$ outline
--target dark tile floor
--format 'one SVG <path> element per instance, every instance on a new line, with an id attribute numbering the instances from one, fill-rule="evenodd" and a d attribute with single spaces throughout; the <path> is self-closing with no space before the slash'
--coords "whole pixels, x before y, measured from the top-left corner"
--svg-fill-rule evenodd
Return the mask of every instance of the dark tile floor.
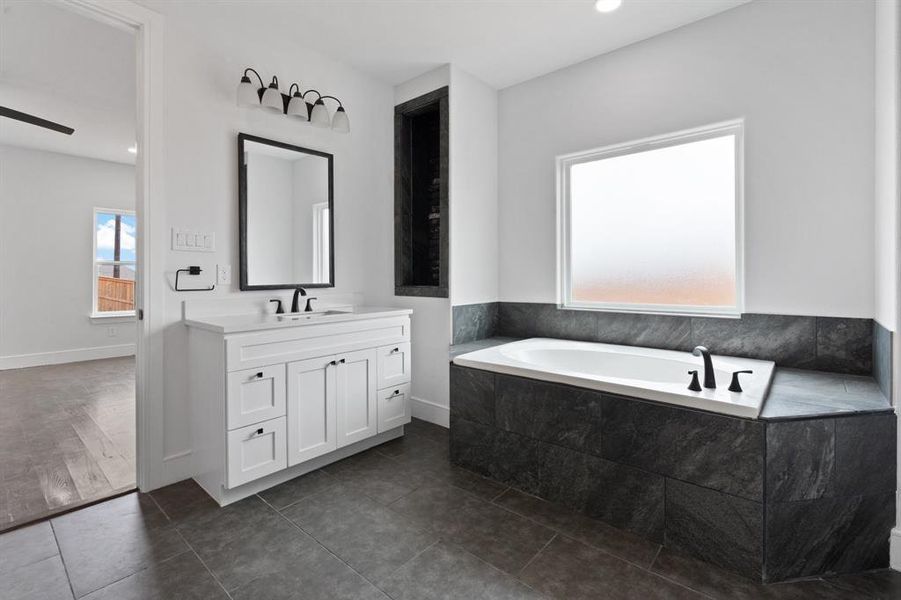
<path id="1" fill-rule="evenodd" d="M 0 531 L 132 489 L 135 485 L 135 370 L 133 356 L 109 359 L 0 371 Z"/>
<path id="2" fill-rule="evenodd" d="M 403 437 L 220 510 L 192 481 L 182 482 L 146 495 L 131 494 L 0 536 L 0 597 L 11 600 L 68 598 L 113 599 L 229 598 L 268 599 L 593 599 L 822 599 L 901 598 L 901 573 L 886 571 L 765 586 L 661 549 L 658 545 L 449 465 L 447 454 L 447 430 L 414 420 Z"/>

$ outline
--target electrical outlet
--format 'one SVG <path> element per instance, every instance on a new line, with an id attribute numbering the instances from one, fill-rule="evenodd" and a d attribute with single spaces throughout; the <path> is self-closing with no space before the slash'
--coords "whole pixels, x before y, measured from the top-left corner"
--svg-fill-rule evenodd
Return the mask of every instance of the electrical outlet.
<path id="1" fill-rule="evenodd" d="M 217 265 L 217 285 L 226 285 L 231 284 L 231 265 Z"/>
<path id="2" fill-rule="evenodd" d="M 117 327 L 112 326 L 108 326 L 107 329 L 107 336 L 110 337 L 115 337 L 118 335 L 118 331 Z"/>

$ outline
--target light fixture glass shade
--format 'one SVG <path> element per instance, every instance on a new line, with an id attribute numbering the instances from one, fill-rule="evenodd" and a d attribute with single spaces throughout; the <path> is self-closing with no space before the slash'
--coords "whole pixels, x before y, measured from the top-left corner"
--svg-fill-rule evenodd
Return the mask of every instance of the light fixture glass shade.
<path id="1" fill-rule="evenodd" d="M 595 7 L 598 12 L 605 13 L 613 12 L 621 6 L 623 0 L 596 0 Z"/>
<path id="2" fill-rule="evenodd" d="M 264 92 L 261 102 L 261 106 L 265 109 L 269 111 L 280 113 L 284 113 L 284 106 L 282 96 L 278 88 L 272 83 Z"/>
<path id="3" fill-rule="evenodd" d="M 251 81 L 249 77 L 243 76 L 237 88 L 237 105 L 240 107 L 254 107 L 259 106 L 260 100 L 258 94 L 257 89 Z"/>
<path id="4" fill-rule="evenodd" d="M 308 121 L 309 117 L 308 106 L 304 99 L 301 95 L 296 93 L 289 102 L 287 110 L 287 115 L 291 116 L 303 121 Z"/>
<path id="5" fill-rule="evenodd" d="M 331 123 L 327 108 L 321 99 L 318 99 L 314 105 L 310 119 L 312 125 L 318 127 L 329 127 Z"/>
<path id="6" fill-rule="evenodd" d="M 337 109 L 337 110 L 332 119 L 332 130 L 341 133 L 348 133 L 350 129 L 349 119 L 346 112 L 342 106 Z"/>

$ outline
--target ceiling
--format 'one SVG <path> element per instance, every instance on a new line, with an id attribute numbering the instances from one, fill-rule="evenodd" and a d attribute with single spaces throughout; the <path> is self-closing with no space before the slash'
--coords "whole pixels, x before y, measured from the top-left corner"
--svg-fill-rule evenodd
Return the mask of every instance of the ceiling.
<path id="1" fill-rule="evenodd" d="M 0 5 L 0 104 L 75 128 L 75 133 L 70 136 L 0 117 L 0 144 L 51 151 L 123 163 L 133 163 L 135 157 L 127 151 L 135 142 L 136 73 L 135 42 L 133 34 L 44 1 L 1 0 Z"/>
<path id="2" fill-rule="evenodd" d="M 593 0 L 260 0 L 183 0 L 176 3 L 165 0 L 140 0 L 162 12 L 190 12 L 195 19 L 200 13 L 212 24 L 217 19 L 240 20 L 242 28 L 295 39 L 304 46 L 345 62 L 390 84 L 399 84 L 443 64 L 453 63 L 499 89 L 504 88 L 739 6 L 750 0 L 625 0 L 618 10 L 604 15 L 595 11 Z"/>

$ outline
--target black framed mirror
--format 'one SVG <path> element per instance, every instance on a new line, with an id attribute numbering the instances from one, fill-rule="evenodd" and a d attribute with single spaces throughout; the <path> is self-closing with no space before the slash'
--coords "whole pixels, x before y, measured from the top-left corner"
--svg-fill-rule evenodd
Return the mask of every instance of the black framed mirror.
<path id="1" fill-rule="evenodd" d="M 240 250 L 240 290 L 334 287 L 334 225 L 333 154 L 326 153 L 246 134 L 238 134 Z"/>

